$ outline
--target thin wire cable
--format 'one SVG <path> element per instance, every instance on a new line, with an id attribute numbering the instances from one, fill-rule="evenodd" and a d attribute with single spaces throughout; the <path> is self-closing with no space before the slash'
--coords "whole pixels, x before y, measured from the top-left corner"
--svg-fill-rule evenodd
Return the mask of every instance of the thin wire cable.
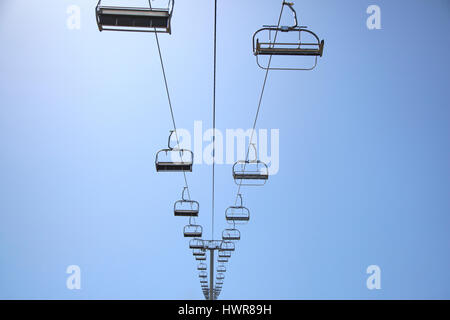
<path id="1" fill-rule="evenodd" d="M 267 81 L 269 72 L 269 70 L 272 60 L 273 55 L 270 55 L 268 63 L 268 66 L 266 70 L 263 84 L 261 92 L 255 117 L 251 134 L 250 139 L 249 145 L 247 149 L 245 161 L 248 161 L 250 148 L 251 147 L 254 134 L 257 123 L 259 116 L 260 111 Z M 281 21 L 282 16 L 284 9 L 284 1 L 283 1 L 277 25 L 277 28 L 279 28 Z M 238 188 L 235 201 L 235 205 L 236 205 L 238 200 L 238 196 L 240 193 L 241 188 L 242 184 L 242 180 L 241 178 Z M 278 33 L 278 29 L 275 34 L 273 44 L 275 44 L 277 37 Z M 244 163 L 243 171 L 245 172 L 246 163 Z"/>
<path id="2" fill-rule="evenodd" d="M 216 84 L 217 62 L 217 0 L 215 0 L 214 28 L 214 70 L 213 101 L 213 113 L 212 111 L 213 117 L 213 152 L 212 175 L 212 224 L 211 239 L 214 239 L 214 229 L 215 207 L 215 139 L 216 131 L 215 133 L 216 127 Z"/>
<path id="3" fill-rule="evenodd" d="M 166 75 L 165 68 L 159 41 L 158 33 L 156 31 L 156 27 L 155 29 L 155 37 L 157 45 L 160 61 L 164 80 L 166 92 L 172 120 L 174 130 L 177 143 L 178 147 L 179 145 L 179 139 L 177 131 L 176 123 L 173 110 L 168 83 Z M 191 200 L 190 190 L 189 187 L 186 174 L 183 170 L 183 172 L 184 180 L 188 195 L 188 199 Z M 151 0 L 147 1 L 149 2 L 150 9 L 152 9 Z"/>

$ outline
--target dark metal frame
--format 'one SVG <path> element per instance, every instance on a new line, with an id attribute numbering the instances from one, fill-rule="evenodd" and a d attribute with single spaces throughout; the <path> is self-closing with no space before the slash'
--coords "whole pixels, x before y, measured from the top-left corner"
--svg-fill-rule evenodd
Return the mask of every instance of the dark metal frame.
<path id="1" fill-rule="evenodd" d="M 168 149 L 163 149 L 157 152 L 155 161 L 155 165 L 157 172 L 192 172 L 192 170 L 194 155 L 191 150 L 176 148 L 171 147 L 170 143 L 174 130 L 171 130 L 168 140 Z M 159 155 L 162 153 L 168 154 L 170 152 L 180 152 L 181 163 L 173 162 L 159 162 Z M 183 161 L 183 156 L 185 153 L 190 154 L 190 161 Z M 167 167 L 171 167 L 172 169 L 168 171 Z"/>
<path id="2" fill-rule="evenodd" d="M 130 7 L 108 6 L 102 6 L 101 3 L 102 0 L 99 0 L 96 9 L 96 19 L 99 31 L 113 31 L 136 32 L 166 33 L 171 34 L 171 21 L 173 13 L 174 4 L 174 0 L 169 0 L 167 8 L 154 8 Z M 106 10 L 114 11 L 118 11 L 125 12 L 124 16 L 127 16 L 127 11 L 130 16 L 134 15 L 139 16 L 138 12 L 147 13 L 153 13 L 153 18 L 162 17 L 167 19 L 167 26 L 165 27 L 157 26 L 159 27 L 149 26 L 150 27 L 143 26 L 118 26 L 102 25 L 100 17 Z M 152 15 L 146 14 L 147 17 Z"/>
<path id="3" fill-rule="evenodd" d="M 252 142 L 251 146 L 253 149 L 255 154 L 255 158 L 251 160 L 240 160 L 235 163 L 232 168 L 232 173 L 235 183 L 240 186 L 261 186 L 265 185 L 269 177 L 269 169 L 267 165 L 263 162 L 257 159 L 257 151 L 256 147 Z M 247 165 L 256 165 L 257 171 L 252 171 L 246 170 Z M 245 182 L 243 181 L 260 181 L 259 183 L 255 183 Z M 243 170 L 236 170 L 236 166 L 240 166 Z M 259 168 L 261 165 L 261 171 Z"/>
<path id="4" fill-rule="evenodd" d="M 247 223 L 250 219 L 250 210 L 247 208 L 243 206 L 243 202 L 242 195 L 238 193 L 238 197 L 240 200 L 240 205 L 238 206 L 231 206 L 226 209 L 225 214 L 225 215 L 227 222 L 234 225 L 239 224 L 243 224 Z M 230 210 L 231 212 L 233 210 L 242 210 L 247 213 L 247 217 L 237 217 L 237 218 L 230 214 Z"/>
<path id="5" fill-rule="evenodd" d="M 189 224 L 184 227 L 183 232 L 184 237 L 189 238 L 202 238 L 203 228 L 201 225 Z M 189 228 L 195 228 L 195 231 L 189 231 Z"/>
<path id="6" fill-rule="evenodd" d="M 236 241 L 241 239 L 241 234 L 239 230 L 235 228 L 229 228 L 231 229 L 227 229 L 223 230 L 222 235 L 222 239 L 225 240 L 229 240 Z M 231 234 L 234 232 L 236 232 L 236 235 Z"/>
<path id="7" fill-rule="evenodd" d="M 283 6 L 288 6 L 294 14 L 294 20 L 295 22 L 293 26 L 264 26 L 253 34 L 253 52 L 256 57 L 257 64 L 261 69 L 268 70 L 295 70 L 306 71 L 313 70 L 317 65 L 318 57 L 322 57 L 324 46 L 324 40 L 320 40 L 318 36 L 312 31 L 308 30 L 306 26 L 298 26 L 297 15 L 292 3 L 287 2 L 283 2 Z M 259 55 L 267 55 L 271 56 L 275 55 L 286 56 L 315 56 L 315 61 L 313 66 L 308 68 L 275 68 L 261 65 L 259 59 Z M 270 38 L 271 32 L 282 32 L 286 33 L 291 32 L 296 32 L 299 36 L 299 41 L 296 43 L 286 43 L 266 42 L 260 42 L 256 35 L 265 31 L 269 31 L 269 42 Z M 307 33 L 313 36 L 318 41 L 315 43 L 301 43 L 301 37 L 302 33 Z M 311 48 L 301 48 L 301 46 L 313 47 Z"/>
<path id="8" fill-rule="evenodd" d="M 199 202 L 192 200 L 186 200 L 185 197 L 185 192 L 187 189 L 187 187 L 184 187 L 182 194 L 182 199 L 175 202 L 174 205 L 174 214 L 175 216 L 184 217 L 198 217 L 198 215 L 200 207 Z M 190 210 L 178 209 L 184 204 L 186 204 L 192 208 Z"/>

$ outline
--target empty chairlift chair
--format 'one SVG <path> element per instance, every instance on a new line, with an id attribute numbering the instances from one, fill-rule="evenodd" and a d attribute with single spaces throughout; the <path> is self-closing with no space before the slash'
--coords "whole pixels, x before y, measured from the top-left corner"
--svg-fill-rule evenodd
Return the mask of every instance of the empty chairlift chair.
<path id="1" fill-rule="evenodd" d="M 225 251 L 235 251 L 235 246 L 233 242 L 231 241 L 222 241 L 220 246 L 220 250 Z"/>
<path id="2" fill-rule="evenodd" d="M 206 252 L 204 249 L 193 249 L 193 255 L 196 256 L 205 256 Z"/>
<path id="3" fill-rule="evenodd" d="M 234 228 L 230 228 L 232 229 L 225 229 L 222 233 L 222 239 L 225 240 L 232 240 L 234 241 L 239 240 L 241 239 L 241 235 L 239 230 Z"/>
<path id="4" fill-rule="evenodd" d="M 208 273 L 204 271 L 203 271 L 199 273 L 199 278 L 204 278 L 204 279 L 208 277 Z"/>
<path id="5" fill-rule="evenodd" d="M 185 193 L 188 187 L 184 187 L 182 194 L 182 199 L 175 202 L 174 205 L 174 215 L 180 217 L 197 217 L 199 212 L 199 203 L 196 201 L 191 200 L 187 200 L 185 197 Z"/>
<path id="6" fill-rule="evenodd" d="M 221 257 L 219 256 L 217 260 L 219 263 L 227 263 L 229 259 L 228 257 Z"/>
<path id="7" fill-rule="evenodd" d="M 171 137 L 175 131 L 171 131 L 169 136 L 168 143 L 168 148 L 160 150 L 156 155 L 155 164 L 157 172 L 192 172 L 193 160 L 193 152 L 189 150 L 179 148 L 175 148 L 171 146 Z"/>
<path id="8" fill-rule="evenodd" d="M 183 231 L 184 237 L 189 238 L 201 238 L 202 236 L 202 226 L 198 225 L 190 224 L 185 226 Z"/>
<path id="9" fill-rule="evenodd" d="M 231 256 L 231 251 L 229 251 L 219 250 L 218 254 L 219 258 L 230 258 Z"/>
<path id="10" fill-rule="evenodd" d="M 220 273 L 225 273 L 226 271 L 226 267 L 223 265 L 221 265 L 217 267 L 217 272 Z"/>
<path id="11" fill-rule="evenodd" d="M 173 10 L 174 0 L 169 0 L 166 8 L 138 7 L 108 6 L 102 5 L 102 1 L 100 0 L 97 5 L 96 10 L 96 17 L 99 30 L 114 31 L 148 32 L 159 33 L 171 33 L 171 21 Z"/>
<path id="12" fill-rule="evenodd" d="M 221 280 L 225 279 L 225 275 L 222 273 L 218 273 L 216 277 L 217 280 Z"/>
<path id="13" fill-rule="evenodd" d="M 260 68 L 267 70 L 311 70 L 315 68 L 317 64 L 318 57 L 322 57 L 324 46 L 324 40 L 320 40 L 318 36 L 313 32 L 308 30 L 306 26 L 298 26 L 297 15 L 292 3 L 284 2 L 282 6 L 286 6 L 293 12 L 295 24 L 292 26 L 265 26 L 257 31 L 255 33 L 253 37 L 253 52 L 256 57 L 257 63 Z M 312 66 L 300 67 L 271 67 L 268 63 L 264 67 L 260 62 L 259 57 L 260 55 L 273 56 L 293 56 L 314 57 L 314 63 Z M 277 42 L 277 36 L 281 36 L 279 33 L 283 34 L 296 35 L 296 41 L 289 41 Z M 264 42 L 260 42 L 259 36 L 264 34 L 267 36 L 269 40 Z M 272 35 L 274 32 L 274 38 L 272 42 Z"/>
<path id="14" fill-rule="evenodd" d="M 218 288 L 222 288 L 222 286 L 224 282 L 221 278 L 220 280 L 216 280 L 216 287 Z"/>
<path id="15" fill-rule="evenodd" d="M 267 181 L 269 177 L 269 173 L 267 164 L 257 159 L 257 151 L 255 145 L 251 143 L 251 147 L 254 151 L 256 157 L 252 160 L 239 160 L 233 165 L 232 172 L 235 183 L 240 186 L 260 186 L 264 185 Z M 250 153 L 250 147 L 249 150 Z"/>
<path id="16" fill-rule="evenodd" d="M 206 271 L 207 269 L 207 265 L 204 263 L 199 263 L 197 267 L 197 270 L 202 271 Z"/>
<path id="17" fill-rule="evenodd" d="M 195 259 L 198 261 L 206 261 L 206 256 L 205 255 L 203 256 L 195 256 Z"/>
<path id="18" fill-rule="evenodd" d="M 202 239 L 191 239 L 189 243 L 189 248 L 192 249 L 204 249 L 204 244 Z"/>
<path id="19" fill-rule="evenodd" d="M 231 206 L 227 208 L 225 214 L 227 222 L 228 222 L 235 225 L 236 224 L 240 224 L 247 223 L 250 219 L 250 213 L 249 209 L 243 206 L 242 194 L 238 194 L 238 198 L 240 199 L 240 204 L 236 206 Z"/>

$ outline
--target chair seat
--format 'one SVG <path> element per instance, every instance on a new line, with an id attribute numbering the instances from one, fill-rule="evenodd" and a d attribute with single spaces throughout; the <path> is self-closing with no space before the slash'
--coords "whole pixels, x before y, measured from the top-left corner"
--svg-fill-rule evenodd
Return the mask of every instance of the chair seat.
<path id="1" fill-rule="evenodd" d="M 159 172 L 192 172 L 192 163 L 182 162 L 159 162 L 157 163 L 156 164 L 156 170 Z"/>
<path id="2" fill-rule="evenodd" d="M 257 48 L 257 49 L 256 53 L 260 55 L 283 55 L 304 56 L 321 56 L 321 50 L 319 49 L 315 49 L 295 48 Z"/>
<path id="3" fill-rule="evenodd" d="M 235 180 L 268 180 L 268 176 L 267 174 L 255 173 L 234 173 L 233 176 Z"/>
<path id="4" fill-rule="evenodd" d="M 249 217 L 247 216 L 228 216 L 227 215 L 226 220 L 233 221 L 249 221 Z"/>
<path id="5" fill-rule="evenodd" d="M 202 236 L 202 232 L 185 232 L 184 235 L 185 237 L 189 237 L 198 238 Z"/>
<path id="6" fill-rule="evenodd" d="M 154 31 L 154 28 L 158 29 L 163 32 L 170 32 L 170 21 L 171 17 L 169 11 L 167 10 L 144 8 L 132 8 L 120 7 L 100 6 L 97 10 L 97 20 L 100 29 L 111 30 L 107 27 L 117 30 L 124 30 L 133 31 L 133 29 L 150 29 L 147 31 Z"/>
<path id="7" fill-rule="evenodd" d="M 198 210 L 174 210 L 174 214 L 175 216 L 188 217 L 197 217 L 198 215 Z"/>

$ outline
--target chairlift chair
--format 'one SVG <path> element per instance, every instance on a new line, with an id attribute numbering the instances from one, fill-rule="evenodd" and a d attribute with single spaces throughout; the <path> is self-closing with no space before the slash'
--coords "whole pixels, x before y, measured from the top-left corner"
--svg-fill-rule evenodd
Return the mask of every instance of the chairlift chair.
<path id="1" fill-rule="evenodd" d="M 232 168 L 232 173 L 235 183 L 240 186 L 260 186 L 265 185 L 269 177 L 269 170 L 267 164 L 257 159 L 257 152 L 256 147 L 252 142 L 251 147 L 253 148 L 255 155 L 255 159 L 240 160 L 235 163 Z"/>
<path id="2" fill-rule="evenodd" d="M 219 256 L 217 260 L 219 263 L 226 263 L 230 260 L 229 259 L 228 257 L 221 257 Z"/>
<path id="3" fill-rule="evenodd" d="M 191 238 L 201 238 L 202 236 L 202 231 L 203 229 L 201 225 L 198 225 L 190 224 L 185 226 L 183 231 L 184 237 Z"/>
<path id="4" fill-rule="evenodd" d="M 231 257 L 231 251 L 229 251 L 219 250 L 218 256 L 220 257 L 218 258 L 227 258 Z"/>
<path id="5" fill-rule="evenodd" d="M 157 172 L 192 172 L 193 160 L 193 152 L 189 150 L 185 149 L 177 148 L 172 147 L 170 143 L 172 135 L 175 131 L 171 130 L 168 141 L 168 148 L 158 151 L 156 155 L 155 164 Z"/>
<path id="6" fill-rule="evenodd" d="M 195 259 L 198 261 L 206 261 L 206 256 L 195 256 Z"/>
<path id="7" fill-rule="evenodd" d="M 204 263 L 199 263 L 197 267 L 197 270 L 202 271 L 208 270 L 207 269 L 207 265 Z"/>
<path id="8" fill-rule="evenodd" d="M 208 273 L 204 271 L 203 271 L 199 273 L 199 277 L 202 278 L 207 278 L 208 277 Z"/>
<path id="9" fill-rule="evenodd" d="M 220 273 L 225 273 L 226 271 L 226 267 L 222 265 L 217 267 L 217 272 Z"/>
<path id="10" fill-rule="evenodd" d="M 202 249 L 204 248 L 204 244 L 202 239 L 195 238 L 191 240 L 190 240 L 189 244 L 189 248 L 192 249 Z"/>
<path id="11" fill-rule="evenodd" d="M 293 13 L 295 22 L 293 26 L 265 26 L 257 31 L 253 36 L 253 52 L 256 57 L 257 63 L 259 67 L 265 70 L 313 70 L 317 65 L 318 57 L 322 57 L 324 46 L 324 40 L 320 40 L 318 36 L 313 32 L 308 30 L 306 26 L 299 26 L 298 23 L 297 15 L 292 3 L 284 1 L 282 6 L 287 6 Z M 314 65 L 309 67 L 293 67 L 289 68 L 271 67 L 268 65 L 264 66 L 260 63 L 259 58 L 260 55 L 273 56 L 309 56 L 315 58 Z M 298 41 L 292 42 L 276 42 L 277 32 L 294 34 L 298 35 Z M 264 34 L 268 35 L 269 41 L 267 42 L 260 42 L 258 36 Z M 271 33 L 275 33 L 274 41 L 271 41 Z M 310 38 L 312 40 L 302 40 L 305 36 Z"/>
<path id="12" fill-rule="evenodd" d="M 96 9 L 96 18 L 98 27 L 100 31 L 104 30 L 109 31 L 147 32 L 160 33 L 171 33 L 171 20 L 173 12 L 174 0 L 169 0 L 166 8 L 153 8 L 133 7 L 105 6 L 101 4 L 102 0 L 99 0 Z"/>
<path id="13" fill-rule="evenodd" d="M 200 282 L 201 284 L 205 284 L 209 282 L 208 281 L 207 279 L 201 279 Z"/>
<path id="14" fill-rule="evenodd" d="M 199 204 L 198 202 L 193 200 L 185 199 L 185 193 L 188 187 L 184 187 L 182 194 L 182 199 L 175 202 L 174 205 L 174 216 L 181 217 L 198 217 L 199 209 Z M 197 230 L 202 231 L 201 227 Z M 185 235 L 186 237 L 186 232 Z"/>
<path id="15" fill-rule="evenodd" d="M 216 277 L 217 280 L 221 280 L 225 279 L 225 275 L 222 273 L 218 273 Z"/>
<path id="16" fill-rule="evenodd" d="M 206 252 L 204 249 L 193 249 L 193 256 L 205 256 Z"/>
<path id="17" fill-rule="evenodd" d="M 240 200 L 240 204 L 236 206 L 231 206 L 226 209 L 225 215 L 227 222 L 234 224 L 240 224 L 247 223 L 250 219 L 250 213 L 249 209 L 243 206 L 243 202 L 242 195 L 238 193 L 238 197 Z"/>
<path id="18" fill-rule="evenodd" d="M 239 240 L 241 239 L 241 235 L 239 230 L 234 228 L 230 228 L 232 229 L 225 229 L 222 233 L 222 239 L 225 240 L 232 240 L 234 241 Z"/>
<path id="19" fill-rule="evenodd" d="M 235 251 L 235 246 L 233 242 L 231 241 L 222 241 L 220 246 L 220 250 L 225 251 Z"/>

